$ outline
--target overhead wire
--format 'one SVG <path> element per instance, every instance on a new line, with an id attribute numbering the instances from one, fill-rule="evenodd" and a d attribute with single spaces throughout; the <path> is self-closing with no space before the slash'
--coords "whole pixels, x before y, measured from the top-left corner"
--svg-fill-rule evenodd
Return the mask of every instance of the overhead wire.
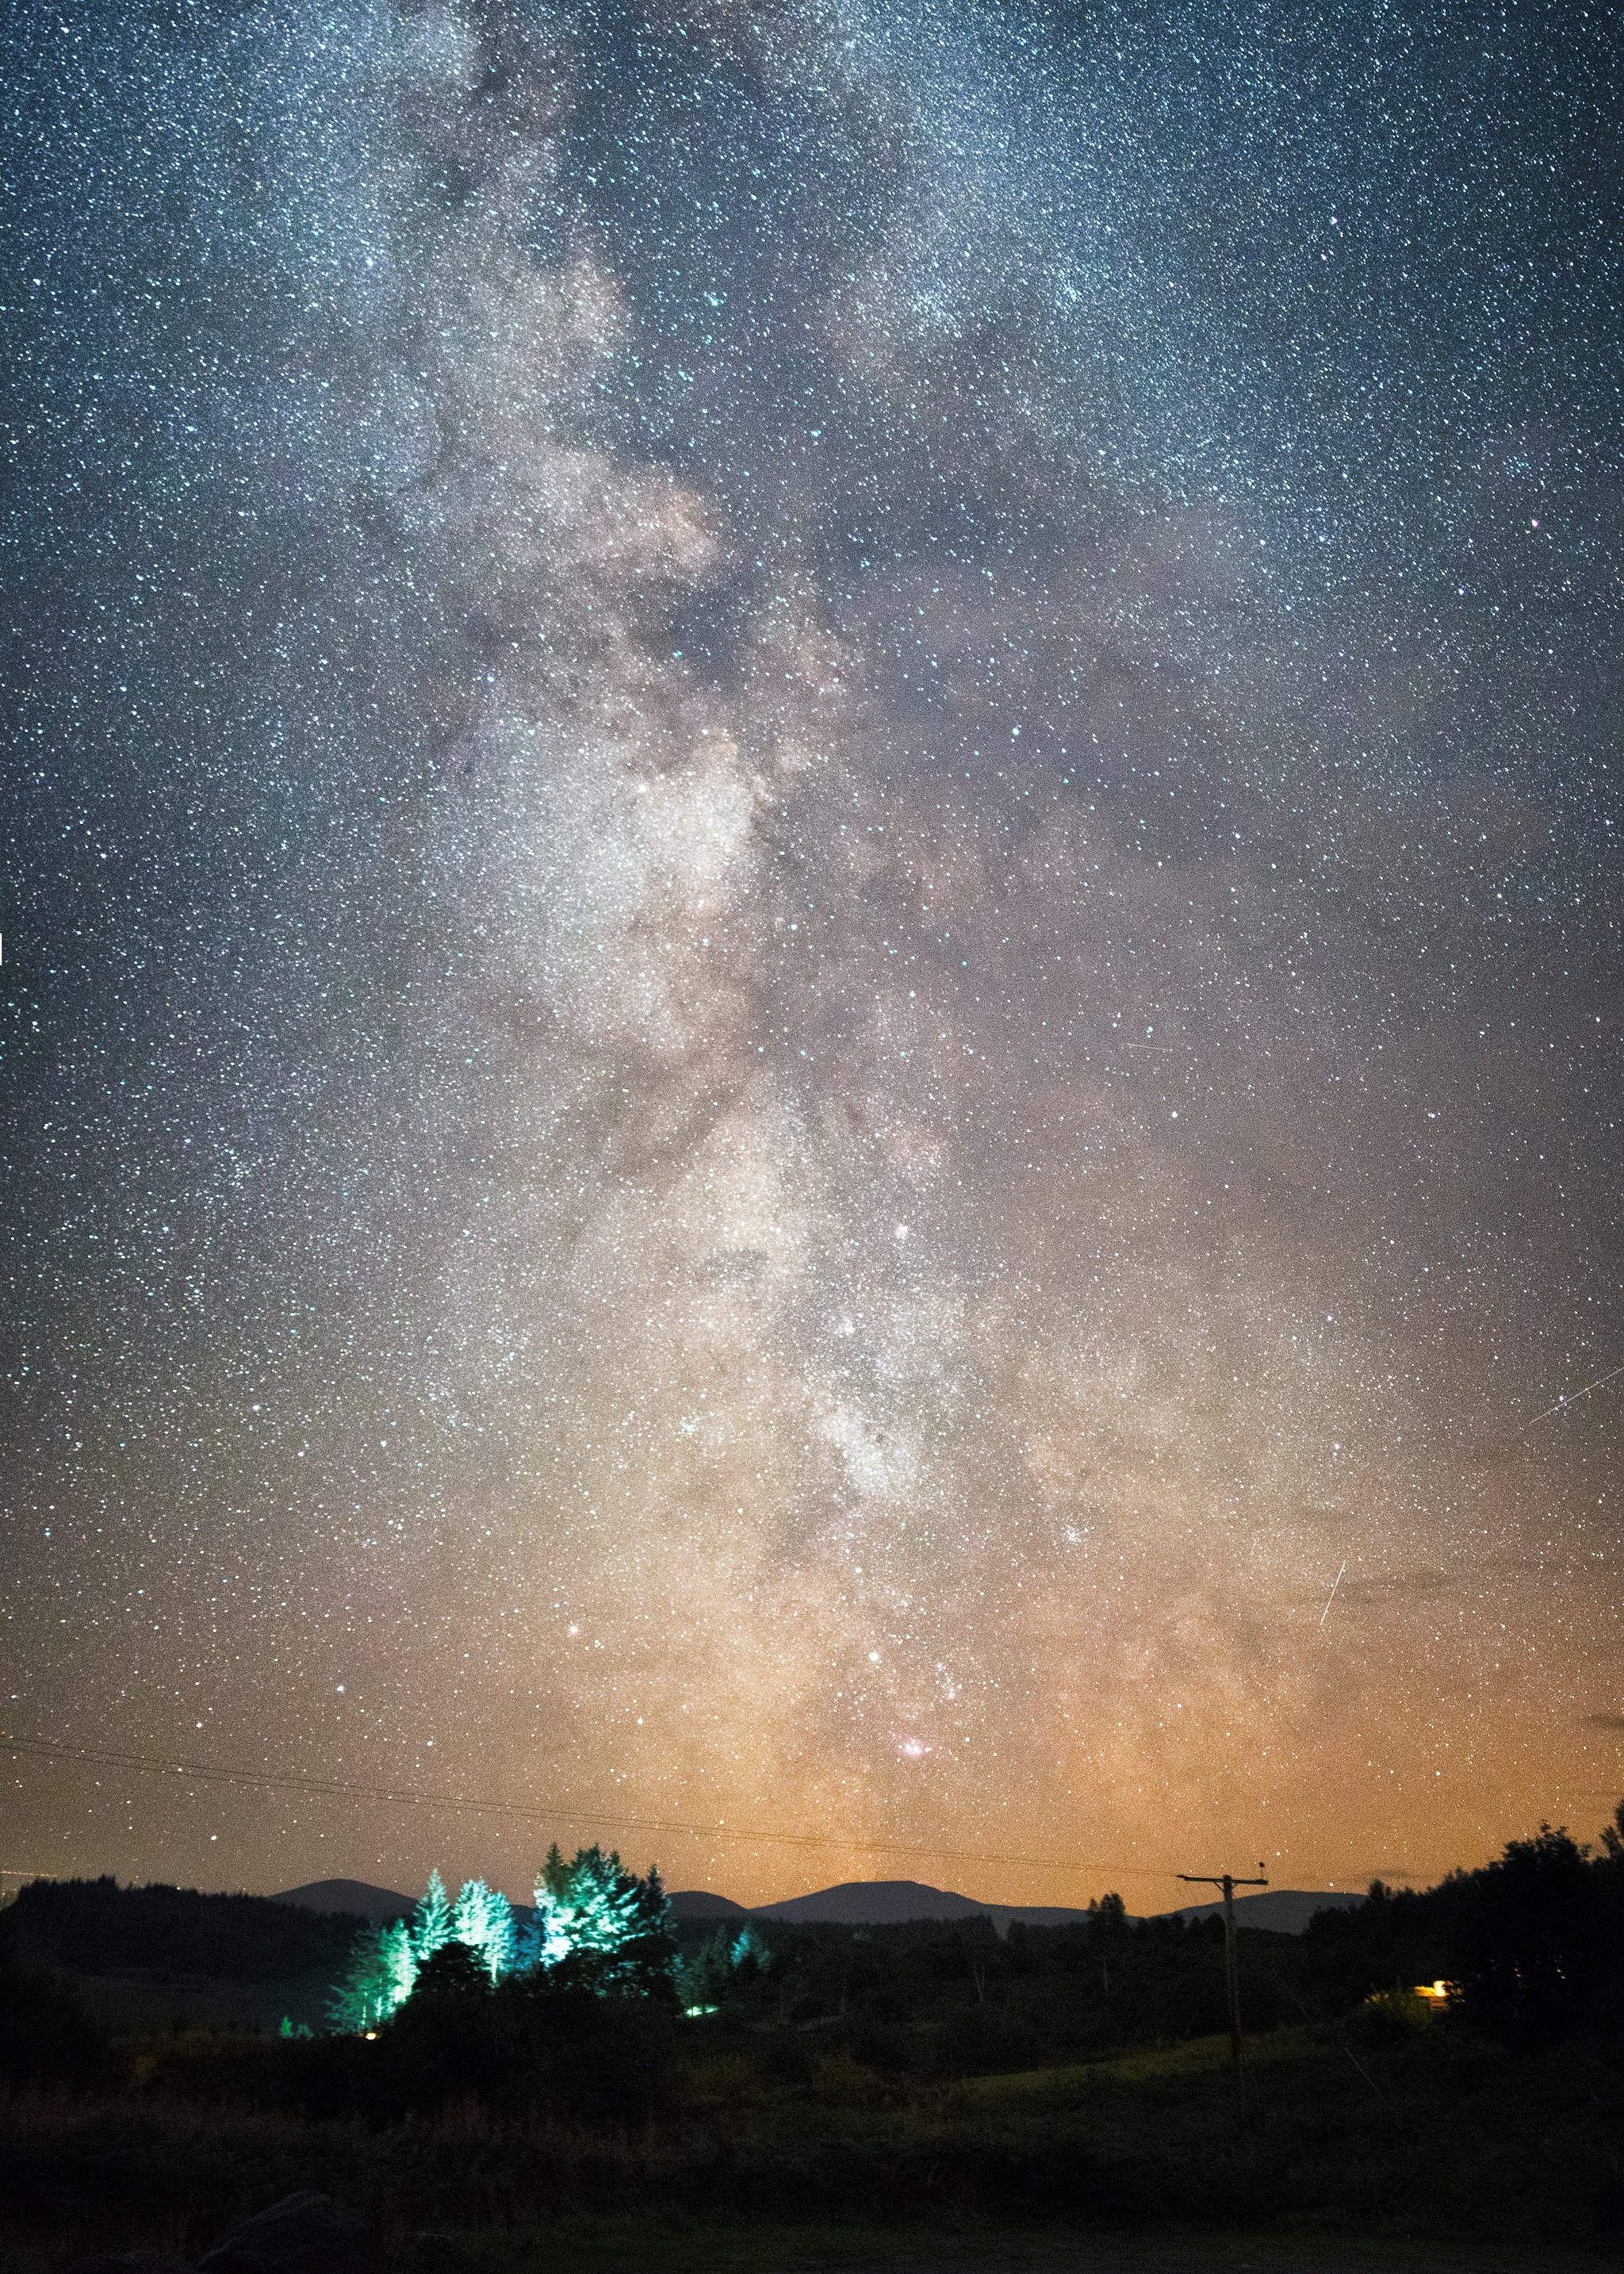
<path id="1" fill-rule="evenodd" d="M 364 1785 L 335 1779 L 228 1766 L 110 1748 L 81 1747 L 0 1730 L 0 1751 L 34 1757 L 297 1794 L 491 1815 L 512 1820 L 554 1825 L 562 1820 L 647 1833 L 980 1864 L 995 1864 L 1060 1873 L 1102 1872 L 1127 1876 L 1176 1878 L 1171 1869 L 1080 1856 L 1064 1860 L 947 1847 L 921 1846 L 851 1835 L 816 1834 L 644 1818 L 570 1801 L 538 1804 L 415 1790 L 408 1787 Z"/>

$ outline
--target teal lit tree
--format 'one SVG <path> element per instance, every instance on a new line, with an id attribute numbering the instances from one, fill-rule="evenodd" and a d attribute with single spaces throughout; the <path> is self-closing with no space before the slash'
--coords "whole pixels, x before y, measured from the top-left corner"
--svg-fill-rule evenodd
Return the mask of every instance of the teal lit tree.
<path id="1" fill-rule="evenodd" d="M 733 1973 L 753 1977 L 766 1971 L 771 1962 L 770 1950 L 759 1930 L 752 1924 L 747 1924 L 733 1939 L 730 1954 L 730 1965 Z"/>
<path id="2" fill-rule="evenodd" d="M 328 2014 L 335 2030 L 348 2034 L 365 2034 L 383 2025 L 410 1994 L 418 1970 L 410 1935 L 403 1921 L 385 1928 L 368 1927 L 357 1936 L 348 1971 L 333 1995 Z"/>
<path id="3" fill-rule="evenodd" d="M 436 1868 L 431 1873 L 426 1892 L 416 1905 L 410 1931 L 410 1946 L 420 1967 L 453 1937 L 452 1908 L 440 1872 Z"/>
<path id="4" fill-rule="evenodd" d="M 555 1844 L 536 1882 L 537 1934 L 534 1963 L 563 1984 L 589 1988 L 598 1994 L 670 1996 L 675 1970 L 676 1949 L 670 1930 L 669 1905 L 657 1868 L 643 1879 L 625 1869 L 617 1853 L 593 1845 L 566 1864 Z"/>
<path id="5" fill-rule="evenodd" d="M 479 1879 L 467 1881 L 461 1890 L 451 1913 L 451 1938 L 476 1954 L 494 1984 L 513 1969 L 516 1961 L 516 1940 L 513 1911 L 506 1895 Z"/>
<path id="6" fill-rule="evenodd" d="M 618 1854 L 606 1854 L 598 1845 L 578 1851 L 573 1863 L 566 1866 L 555 1844 L 535 1887 L 536 1908 L 547 1922 L 546 1943 L 561 1950 L 561 1956 L 609 1956 L 636 1933 L 638 1882 L 622 1869 Z"/>
<path id="7" fill-rule="evenodd" d="M 673 1997 L 677 1960 L 669 1906 L 657 1868 L 643 1878 L 625 1869 L 618 1855 L 594 1845 L 567 1864 L 555 1843 L 537 1881 L 535 1924 L 521 1938 L 508 1898 L 482 1880 L 467 1881 L 453 1903 L 437 1869 L 408 1923 L 366 1931 L 357 1940 L 349 1970 L 334 1994 L 330 2013 L 334 2029 L 360 2035 L 381 2027 L 419 1990 L 451 1990 L 471 1967 L 481 1983 L 492 1987 L 512 1974 L 527 1974 L 551 1987 L 584 1989 L 600 1995 Z"/>
<path id="8" fill-rule="evenodd" d="M 421 1967 L 411 1934 L 403 1921 L 397 1921 L 383 1931 L 381 1941 L 389 1982 L 389 2014 L 393 2014 L 411 1995 Z"/>
<path id="9" fill-rule="evenodd" d="M 551 1971 L 568 1955 L 572 1946 L 568 1923 L 572 1915 L 569 1901 L 571 1867 L 566 1864 L 557 1843 L 553 1843 L 537 1879 L 533 1891 L 534 1917 L 529 1957 L 531 1969 L 545 1972 Z"/>
<path id="10" fill-rule="evenodd" d="M 748 1924 L 735 1934 L 722 1927 L 678 1971 L 677 1983 L 679 1999 L 690 2014 L 714 2011 L 726 1999 L 739 1993 L 768 1970 L 772 1959 L 770 1947 L 756 1925 Z"/>
<path id="11" fill-rule="evenodd" d="M 346 1973 L 332 1992 L 327 2013 L 334 2031 L 358 2036 L 379 2026 L 388 2010 L 389 1970 L 383 1954 L 381 1931 L 369 1926 L 357 1936 Z"/>

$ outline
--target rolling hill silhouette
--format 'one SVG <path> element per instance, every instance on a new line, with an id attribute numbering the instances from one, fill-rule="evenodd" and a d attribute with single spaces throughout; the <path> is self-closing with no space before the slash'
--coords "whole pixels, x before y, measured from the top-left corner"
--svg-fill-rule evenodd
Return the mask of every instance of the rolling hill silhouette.
<path id="1" fill-rule="evenodd" d="M 398 1919 L 410 1917 L 416 1899 L 350 1879 L 332 1879 L 311 1883 L 276 1894 L 269 1900 L 308 1910 L 351 1916 L 379 1924 L 388 1924 Z"/>
<path id="2" fill-rule="evenodd" d="M 1082 1907 L 1014 1905 L 981 1901 L 960 1894 L 908 1880 L 842 1883 L 803 1895 L 748 1909 L 710 1893 L 678 1894 L 671 1899 L 679 1922 L 686 1924 L 712 1918 L 758 1916 L 794 1922 L 872 1925 L 987 1916 L 1003 1934 L 1014 1922 L 1041 1927 L 1083 1920 L 1090 1914 Z M 1281 1888 L 1236 1898 L 1237 1923 L 1253 1928 L 1298 1935 L 1319 1909 L 1353 1908 L 1366 1899 L 1350 1891 L 1309 1891 Z M 1199 1920 L 1222 1911 L 1221 1902 L 1183 1907 L 1167 1915 Z"/>
<path id="3" fill-rule="evenodd" d="M 678 1891 L 670 1897 L 674 1920 L 682 1929 L 753 1916 L 802 1923 L 875 1925 L 987 1916 L 1003 1934 L 1015 1922 L 1042 1927 L 1084 1920 L 1089 1913 L 1082 1907 L 1015 1905 L 981 1901 L 961 1894 L 909 1880 L 846 1882 L 765 1905 L 748 1907 L 709 1890 Z M 382 1925 L 410 1915 L 416 1899 L 356 1879 L 336 1879 L 314 1882 L 282 1893 L 271 1900 L 313 1911 L 350 1915 Z M 1248 1927 L 1299 1935 L 1317 1910 L 1353 1908 L 1366 1900 L 1361 1893 L 1273 1888 L 1236 1898 L 1237 1921 Z M 1196 1921 L 1220 1913 L 1221 1902 L 1185 1906 L 1168 1915 Z"/>

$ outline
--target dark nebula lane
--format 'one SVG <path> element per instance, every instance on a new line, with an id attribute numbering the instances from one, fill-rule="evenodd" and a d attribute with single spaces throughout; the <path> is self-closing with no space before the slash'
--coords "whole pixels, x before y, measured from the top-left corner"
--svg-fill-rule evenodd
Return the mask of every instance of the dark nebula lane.
<path id="1" fill-rule="evenodd" d="M 1545 1817 L 1589 1835 L 1621 1789 L 1620 549 L 1620 61 L 1613 11 L 1578 5 L 863 6 L 848 0 L 84 6 L 13 22 L 8 681 L 0 1060 L 9 1131 L 4 1217 L 4 1727 L 57 1744 L 553 1810 L 564 1843 L 621 1811 L 629 1857 L 752 1901 L 882 1868 L 864 1841 L 951 1855 L 936 1874 L 989 1899 L 1062 1901 L 1258 1856 L 1297 1886 L 1471 1864 Z M 523 1888 L 545 1841 L 526 1824 L 20 1755 L 9 1763 L 2 1867 L 269 1888 L 342 1873 L 414 1886 L 431 1865 Z M 736 1826 L 847 1843 L 820 1851 L 648 1824 Z"/>

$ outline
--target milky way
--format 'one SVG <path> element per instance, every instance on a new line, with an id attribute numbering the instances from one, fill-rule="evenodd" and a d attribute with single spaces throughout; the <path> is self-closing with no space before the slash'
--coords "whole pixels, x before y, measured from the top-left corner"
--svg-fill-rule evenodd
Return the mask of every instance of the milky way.
<path id="1" fill-rule="evenodd" d="M 746 1900 L 900 1870 L 1001 1899 L 1176 1901 L 1166 1871 L 1249 1867 L 1303 1886 L 1471 1863 L 1545 1815 L 1590 1832 L 1624 1782 L 1618 1465 L 1624 1381 L 1558 1404 L 1624 1361 L 1620 1246 L 1619 73 L 1610 11 L 1562 5 L 1120 7 L 302 5 L 35 10 L 13 38 L 20 197 L 7 274 L 13 634 L 0 993 L 11 1133 L 5 1205 L 6 1728 L 19 1737 L 531 1807 L 534 1823 L 16 1757 L 0 1865 L 248 1886 L 480 1870 L 519 1890 L 546 1838 L 603 1837 Z"/>

